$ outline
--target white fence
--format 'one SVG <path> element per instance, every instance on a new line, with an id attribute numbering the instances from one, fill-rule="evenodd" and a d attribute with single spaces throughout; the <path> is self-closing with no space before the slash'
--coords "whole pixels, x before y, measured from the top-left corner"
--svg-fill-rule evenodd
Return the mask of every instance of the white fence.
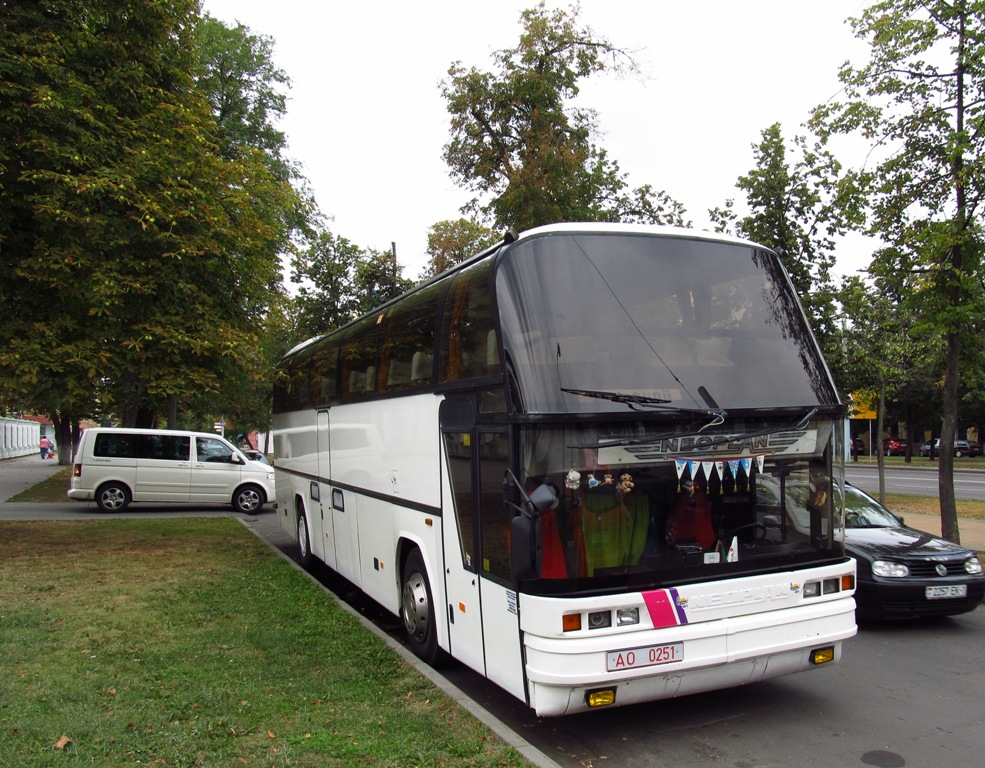
<path id="1" fill-rule="evenodd" d="M 0 459 L 5 459 L 23 456 L 39 451 L 40 431 L 41 425 L 36 422 L 4 417 L 0 417 Z"/>

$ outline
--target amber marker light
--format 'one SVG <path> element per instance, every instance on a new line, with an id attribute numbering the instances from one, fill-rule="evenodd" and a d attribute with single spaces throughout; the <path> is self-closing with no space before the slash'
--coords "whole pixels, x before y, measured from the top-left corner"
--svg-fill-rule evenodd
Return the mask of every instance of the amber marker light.
<path id="1" fill-rule="evenodd" d="M 849 574 L 846 574 L 841 577 L 841 587 L 842 591 L 849 591 L 855 589 L 855 579 L 853 575 Z"/>
<path id="2" fill-rule="evenodd" d="M 581 613 L 575 613 L 573 614 L 565 614 L 562 618 L 562 627 L 564 632 L 569 632 L 581 630 Z"/>
<path id="3" fill-rule="evenodd" d="M 599 689 L 587 691 L 585 699 L 587 705 L 591 708 L 600 707 L 614 704 L 616 696 L 615 689 L 608 688 L 606 689 Z"/>

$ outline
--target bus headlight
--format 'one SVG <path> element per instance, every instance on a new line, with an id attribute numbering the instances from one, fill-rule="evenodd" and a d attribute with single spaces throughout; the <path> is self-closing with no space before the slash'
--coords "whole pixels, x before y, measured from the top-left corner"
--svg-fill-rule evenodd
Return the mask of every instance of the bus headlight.
<path id="1" fill-rule="evenodd" d="M 616 610 L 616 626 L 623 626 L 639 624 L 639 607 L 634 607 L 632 608 L 624 608 Z"/>

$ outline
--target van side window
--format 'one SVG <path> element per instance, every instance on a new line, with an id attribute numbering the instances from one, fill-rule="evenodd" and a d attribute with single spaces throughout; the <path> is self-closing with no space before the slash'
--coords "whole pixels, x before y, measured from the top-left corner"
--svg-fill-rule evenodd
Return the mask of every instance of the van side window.
<path id="1" fill-rule="evenodd" d="M 138 457 L 145 459 L 188 461 L 190 457 L 190 438 L 186 436 L 162 435 L 141 435 L 140 446 Z"/>
<path id="2" fill-rule="evenodd" d="M 232 453 L 227 444 L 218 439 L 204 438 L 200 437 L 196 439 L 196 450 L 197 460 L 201 462 L 228 463 L 232 462 Z"/>
<path id="3" fill-rule="evenodd" d="M 121 458 L 137 458 L 138 450 L 139 435 L 129 434 L 100 433 L 96 435 L 93 447 L 93 455 L 98 457 Z"/>

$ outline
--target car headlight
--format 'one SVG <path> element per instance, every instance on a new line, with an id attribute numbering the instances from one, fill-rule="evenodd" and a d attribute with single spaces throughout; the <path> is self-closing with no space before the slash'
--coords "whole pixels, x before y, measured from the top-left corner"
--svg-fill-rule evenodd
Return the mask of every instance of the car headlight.
<path id="1" fill-rule="evenodd" d="M 974 575 L 983 574 L 983 567 L 978 557 L 973 557 L 966 561 L 964 566 L 967 573 Z"/>
<path id="2" fill-rule="evenodd" d="M 877 560 L 872 563 L 872 571 L 874 575 L 882 577 L 893 578 L 903 578 L 909 576 L 909 570 L 907 566 L 899 563 L 888 561 Z"/>

